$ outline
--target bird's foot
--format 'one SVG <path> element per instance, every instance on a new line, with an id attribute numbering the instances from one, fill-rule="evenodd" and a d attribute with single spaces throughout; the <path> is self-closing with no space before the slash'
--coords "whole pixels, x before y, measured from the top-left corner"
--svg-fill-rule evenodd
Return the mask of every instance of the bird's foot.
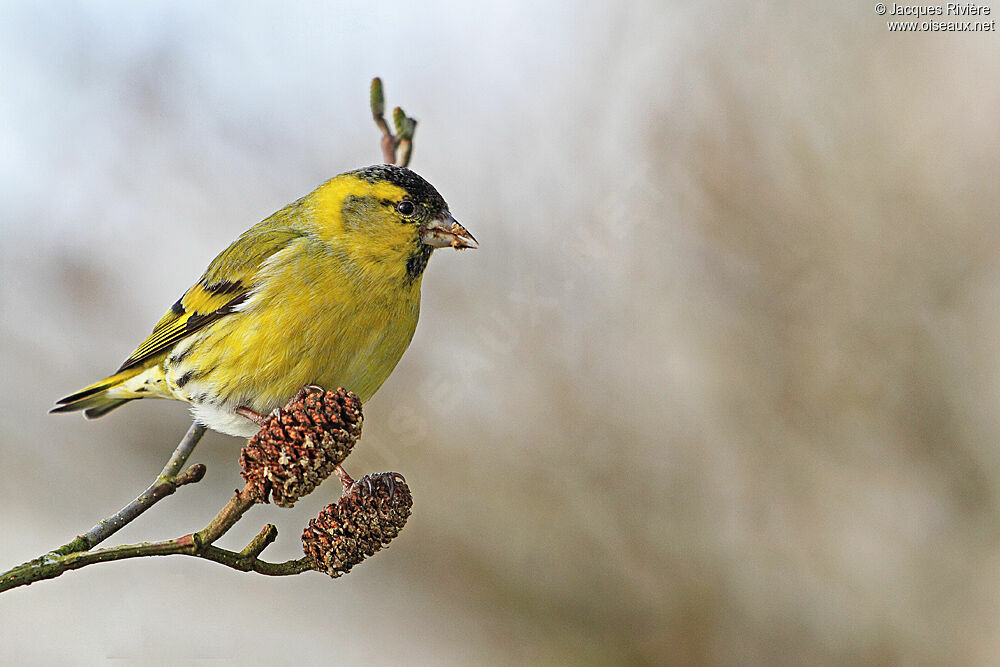
<path id="1" fill-rule="evenodd" d="M 310 393 L 319 392 L 325 392 L 326 390 L 321 386 L 314 384 L 308 384 L 300 388 L 296 395 L 290 399 L 286 406 L 302 399 Z"/>
<path id="2" fill-rule="evenodd" d="M 334 471 L 342 483 L 344 493 L 349 492 L 355 481 L 344 469 L 341 465 L 335 467 Z"/>
<path id="3" fill-rule="evenodd" d="M 261 427 L 268 417 L 243 406 L 235 408 L 235 412 Z"/>
<path id="4" fill-rule="evenodd" d="M 279 407 L 275 409 L 270 413 L 266 415 L 257 412 L 247 407 L 241 406 L 233 410 L 238 414 L 248 419 L 257 425 L 262 426 L 270 418 L 278 415 L 280 411 Z M 283 406 L 286 408 L 292 404 L 302 399 L 310 393 L 319 392 L 325 392 L 324 388 L 318 385 L 313 384 L 309 384 L 304 386 Z"/>
<path id="5" fill-rule="evenodd" d="M 275 409 L 269 415 L 263 415 L 249 408 L 240 406 L 233 410 L 238 414 L 248 419 L 260 427 L 270 418 L 279 414 L 279 410 Z"/>

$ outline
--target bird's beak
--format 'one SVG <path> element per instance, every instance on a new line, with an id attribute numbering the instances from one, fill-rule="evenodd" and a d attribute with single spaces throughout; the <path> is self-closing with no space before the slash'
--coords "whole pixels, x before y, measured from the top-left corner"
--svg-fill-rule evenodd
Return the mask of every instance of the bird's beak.
<path id="1" fill-rule="evenodd" d="M 437 248 L 441 248 L 450 246 L 456 249 L 470 248 L 474 249 L 478 248 L 478 243 L 472 235 L 447 212 L 442 218 L 432 220 L 420 228 L 420 239 L 425 244 Z"/>

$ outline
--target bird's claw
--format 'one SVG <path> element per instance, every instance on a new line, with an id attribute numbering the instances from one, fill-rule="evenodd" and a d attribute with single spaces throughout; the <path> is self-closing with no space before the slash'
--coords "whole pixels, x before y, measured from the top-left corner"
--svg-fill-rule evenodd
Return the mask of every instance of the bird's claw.
<path id="1" fill-rule="evenodd" d="M 348 493 L 356 481 L 346 472 L 341 465 L 335 467 L 334 471 L 342 483 L 344 493 Z"/>
<path id="2" fill-rule="evenodd" d="M 248 419 L 257 425 L 261 427 L 268 418 L 269 417 L 256 412 L 249 408 L 241 406 L 235 409 L 234 412 Z"/>
<path id="3" fill-rule="evenodd" d="M 286 405 L 293 403 L 302 399 L 310 393 L 319 392 L 325 392 L 326 390 L 321 386 L 314 384 L 307 384 L 300 388 L 293 398 Z"/>

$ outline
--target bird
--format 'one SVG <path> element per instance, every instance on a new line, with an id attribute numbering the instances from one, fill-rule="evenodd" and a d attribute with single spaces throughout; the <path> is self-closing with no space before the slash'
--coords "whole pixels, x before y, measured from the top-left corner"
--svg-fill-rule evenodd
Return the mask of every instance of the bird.
<path id="1" fill-rule="evenodd" d="M 366 402 L 388 378 L 410 343 L 418 323 L 422 277 L 432 252 L 439 248 L 478 248 L 478 242 L 452 215 L 445 200 L 431 184 L 408 168 L 384 163 L 342 173 L 247 230 L 213 260 L 200 278 L 162 316 L 149 336 L 128 356 L 117 372 L 57 401 L 52 413 L 83 411 L 88 420 L 100 417 L 133 400 L 148 398 L 175 399 L 189 404 L 194 420 L 218 432 L 243 437 L 253 437 L 264 418 L 308 386 L 345 387 Z"/>

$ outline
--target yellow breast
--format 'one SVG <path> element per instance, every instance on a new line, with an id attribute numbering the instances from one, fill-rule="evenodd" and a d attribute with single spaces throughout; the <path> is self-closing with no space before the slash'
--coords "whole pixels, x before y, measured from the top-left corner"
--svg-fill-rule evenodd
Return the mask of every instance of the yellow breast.
<path id="1" fill-rule="evenodd" d="M 270 258 L 262 269 L 260 286 L 240 309 L 181 344 L 192 346 L 189 355 L 173 353 L 183 360 L 167 370 L 167 379 L 172 385 L 193 370 L 177 393 L 192 403 L 211 403 L 221 408 L 248 407 L 263 414 L 285 403 L 304 384 L 317 384 L 329 388 L 344 387 L 355 392 L 364 402 L 370 398 L 393 370 L 412 339 L 419 316 L 420 279 L 406 280 L 405 267 L 368 266 L 313 237 L 303 237 Z"/>

